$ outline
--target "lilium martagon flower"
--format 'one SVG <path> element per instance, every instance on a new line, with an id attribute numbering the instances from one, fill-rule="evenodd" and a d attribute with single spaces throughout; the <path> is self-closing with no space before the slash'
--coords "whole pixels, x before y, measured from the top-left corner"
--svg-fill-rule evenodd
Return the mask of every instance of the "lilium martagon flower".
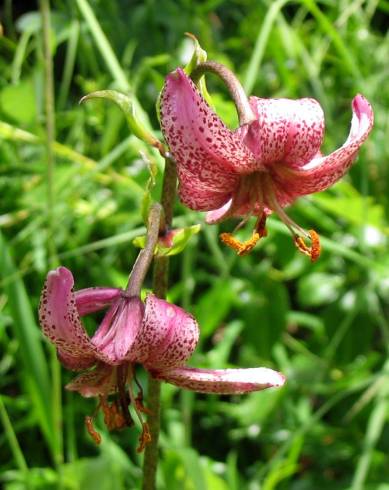
<path id="1" fill-rule="evenodd" d="M 65 266 L 49 272 L 42 292 L 39 313 L 40 322 L 44 334 L 56 347 L 59 360 L 68 369 L 82 372 L 65 387 L 69 390 L 78 392 L 85 397 L 98 397 L 99 401 L 95 413 L 85 419 L 88 431 L 98 444 L 102 439 L 93 427 L 93 420 L 99 408 L 103 411 L 105 424 L 109 430 L 120 429 L 134 424 L 129 408 L 130 404 L 142 427 L 138 451 L 142 451 L 151 438 L 148 427 L 142 415 L 148 411 L 143 404 L 142 389 L 136 377 L 135 366 L 139 363 L 155 378 L 179 387 L 203 393 L 228 394 L 239 394 L 282 386 L 286 380 L 283 375 L 268 368 L 227 369 L 215 370 L 192 368 L 185 365 L 195 349 L 199 338 L 199 327 L 194 317 L 181 308 L 149 294 L 144 302 L 137 296 L 129 296 L 127 291 L 117 288 L 92 287 L 73 292 L 74 280 L 71 272 Z M 81 317 L 104 308 L 108 310 L 94 335 L 90 338 L 82 325 Z"/>
<path id="2" fill-rule="evenodd" d="M 238 217 L 242 218 L 236 229 L 245 224 L 252 215 L 257 218 L 251 238 L 242 243 L 229 233 L 223 233 L 220 238 L 240 255 L 248 254 L 260 238 L 266 235 L 265 225 L 267 216 L 274 211 L 291 231 L 296 247 L 315 261 L 321 253 L 318 235 L 314 230 L 306 231 L 293 221 L 284 211 L 284 207 L 294 202 L 299 197 L 327 189 L 341 178 L 352 164 L 373 126 L 373 111 L 368 101 L 360 94 L 352 100 L 352 118 L 350 132 L 343 146 L 326 156 L 321 155 L 320 149 L 324 134 L 324 116 L 320 104 L 312 98 L 290 99 L 267 99 L 255 97 L 246 98 L 242 87 L 234 76 L 233 83 L 236 89 L 230 92 L 246 99 L 243 112 L 239 114 L 240 127 L 232 132 L 208 105 L 192 81 L 180 67 L 167 76 L 161 95 L 160 114 L 162 132 L 177 166 L 180 200 L 192 210 L 207 211 L 206 222 L 210 224 L 219 222 L 229 217 Z M 222 65 L 211 62 L 203 65 L 213 65 L 213 71 L 229 71 Z M 305 239 L 310 240 L 310 246 L 305 243 Z"/>

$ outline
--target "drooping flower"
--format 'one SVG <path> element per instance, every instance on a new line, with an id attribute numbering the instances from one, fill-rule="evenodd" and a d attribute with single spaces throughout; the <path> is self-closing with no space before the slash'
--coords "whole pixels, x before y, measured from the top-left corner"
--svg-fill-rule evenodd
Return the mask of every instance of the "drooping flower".
<path id="1" fill-rule="evenodd" d="M 139 450 L 143 449 L 150 439 L 148 428 L 142 417 L 142 412 L 147 411 L 142 403 L 142 392 L 135 375 L 135 365 L 140 364 L 156 378 L 183 388 L 205 393 L 232 394 L 245 393 L 283 385 L 285 378 L 278 372 L 265 368 L 211 370 L 186 367 L 185 363 L 191 356 L 198 342 L 199 330 L 195 318 L 181 308 L 149 294 L 144 304 L 138 296 L 129 296 L 126 291 L 116 288 L 89 288 L 73 292 L 74 280 L 70 271 L 63 266 L 49 272 L 42 292 L 39 310 L 40 323 L 45 335 L 56 347 L 59 360 L 68 369 L 83 372 L 66 386 L 69 390 L 76 391 L 86 397 L 99 396 L 99 406 L 103 411 L 106 425 L 110 430 L 122 428 L 134 424 L 127 406 L 131 403 L 143 427 Z M 90 338 L 82 325 L 80 317 L 105 308 L 109 308 L 95 334 Z M 92 426 L 93 417 L 86 417 L 86 423 L 90 434 L 99 443 L 99 436 Z M 133 382 L 137 385 L 139 392 L 135 397 Z"/>
<path id="2" fill-rule="evenodd" d="M 313 260 L 318 258 L 320 251 L 318 235 L 312 230 L 307 232 L 289 218 L 283 208 L 301 196 L 325 190 L 341 178 L 352 164 L 373 126 L 373 113 L 369 102 L 361 95 L 357 95 L 352 102 L 353 114 L 349 136 L 343 146 L 326 157 L 320 153 L 324 132 L 324 118 L 322 109 L 316 100 L 307 98 L 297 100 L 250 97 L 249 101 L 253 114 L 253 120 L 234 131 L 229 130 L 209 106 L 182 69 L 178 69 L 167 76 L 161 98 L 161 127 L 172 156 L 176 162 L 179 181 L 179 194 L 182 202 L 193 210 L 208 211 L 206 218 L 207 223 L 215 223 L 232 216 L 244 218 L 238 226 L 242 226 L 252 215 L 257 217 L 253 236 L 243 243 L 227 233 L 221 235 L 222 240 L 242 255 L 251 251 L 258 239 L 266 234 L 266 217 L 272 212 L 276 212 L 292 233 L 296 246 Z M 311 240 L 311 246 L 305 245 L 304 238 Z"/>

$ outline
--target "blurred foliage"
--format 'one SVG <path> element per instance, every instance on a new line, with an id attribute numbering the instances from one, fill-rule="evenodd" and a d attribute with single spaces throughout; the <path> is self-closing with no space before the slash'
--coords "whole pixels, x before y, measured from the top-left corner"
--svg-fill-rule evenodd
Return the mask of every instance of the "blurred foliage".
<path id="1" fill-rule="evenodd" d="M 171 288 L 169 298 L 195 313 L 202 327 L 202 340 L 192 364 L 204 367 L 253 366 L 264 365 L 282 370 L 289 380 L 284 389 L 231 398 L 197 395 L 164 385 L 159 489 L 304 490 L 389 490 L 389 364 L 388 360 L 389 262 L 388 248 L 389 168 L 388 14 L 389 4 L 386 0 L 293 0 L 208 0 L 200 2 L 185 0 L 81 0 L 52 2 L 52 53 L 55 77 L 56 160 L 53 209 L 48 210 L 46 186 L 44 83 L 41 18 L 36 3 L 6 0 L 0 6 L 3 34 L 0 38 L 0 287 L 0 419 L 5 430 L 0 434 L 0 479 L 5 489 L 134 489 L 140 486 L 140 456 L 135 452 L 137 431 L 129 428 L 119 433 L 105 434 L 101 448 L 94 447 L 84 430 L 83 418 L 94 411 L 94 402 L 64 392 L 62 405 L 55 389 L 71 377 L 66 371 L 61 382 L 54 354 L 40 334 L 35 313 L 42 284 L 49 265 L 47 242 L 55 243 L 59 262 L 73 270 L 79 288 L 91 285 L 123 285 L 137 251 L 131 241 L 144 232 L 141 209 L 149 179 L 149 167 L 160 169 L 152 196 L 159 198 L 162 162 L 157 152 L 129 134 L 125 118 L 116 106 L 97 100 L 80 107 L 77 101 L 91 90 L 116 89 L 131 93 L 144 109 L 143 119 L 160 135 L 154 107 L 166 73 L 189 61 L 194 44 L 183 33 L 195 33 L 211 59 L 227 64 L 238 74 L 248 92 L 267 97 L 317 97 L 325 110 L 327 126 L 324 150 L 329 151 L 342 144 L 349 130 L 351 98 L 360 91 L 372 102 L 376 117 L 375 127 L 347 178 L 328 191 L 299 201 L 288 211 L 303 226 L 316 229 L 322 237 L 324 253 L 315 265 L 297 253 L 284 227 L 273 216 L 269 221 L 269 236 L 247 257 L 239 258 L 219 243 L 217 227 L 203 227 L 181 254 L 171 260 Z M 236 126 L 236 112 L 222 84 L 210 75 L 207 84 L 218 112 L 230 127 Z M 186 210 L 177 202 L 175 227 L 191 226 L 203 221 L 203 215 Z M 53 230 L 47 228 L 47 214 L 54 215 Z"/>

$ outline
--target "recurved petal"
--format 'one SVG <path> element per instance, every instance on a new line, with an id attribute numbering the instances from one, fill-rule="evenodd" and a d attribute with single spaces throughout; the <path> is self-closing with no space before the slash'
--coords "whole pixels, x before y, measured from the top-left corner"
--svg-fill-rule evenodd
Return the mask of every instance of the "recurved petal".
<path id="1" fill-rule="evenodd" d="M 251 97 L 250 104 L 258 119 L 246 128 L 241 129 L 244 142 L 257 157 L 258 170 L 264 166 L 277 165 L 281 162 L 288 167 L 299 167 L 310 161 L 318 151 L 322 143 L 324 130 L 324 116 L 321 106 L 316 100 L 309 98 L 304 98 L 296 100 L 286 99 L 266 99 Z"/>
<path id="2" fill-rule="evenodd" d="M 149 294 L 146 299 L 145 306 L 145 312 L 142 327 L 134 343 L 130 361 L 142 363 L 147 369 L 154 369 L 167 368 L 183 364 L 192 354 L 197 344 L 199 336 L 199 331 L 197 323 L 194 317 L 181 308 L 164 300 L 157 298 L 154 294 Z"/>
<path id="3" fill-rule="evenodd" d="M 111 364 L 118 364 L 128 359 L 135 340 L 140 330 L 144 311 L 144 306 L 140 298 L 136 296 L 130 297 L 122 296 L 113 304 L 106 314 L 100 326 L 91 340 L 97 349 L 97 355 L 102 361 L 107 362 L 106 359 Z"/>
<path id="4" fill-rule="evenodd" d="M 182 202 L 191 209 L 204 211 L 216 208 L 226 202 L 234 192 L 238 185 L 239 181 L 239 176 L 228 172 L 220 172 L 211 176 L 206 181 L 202 179 L 198 172 L 193 172 L 182 166 L 178 166 L 177 170 L 179 185 L 179 196 Z"/>
<path id="5" fill-rule="evenodd" d="M 66 385 L 66 389 L 80 393 L 83 397 L 90 397 L 102 395 L 103 396 L 108 395 L 116 390 L 116 370 L 112 367 L 104 364 L 100 364 L 93 370 L 79 375 Z"/>
<path id="6" fill-rule="evenodd" d="M 96 359 L 89 357 L 76 355 L 74 356 L 63 350 L 57 349 L 57 355 L 58 359 L 65 368 L 71 370 L 76 371 L 80 371 L 90 367 L 96 362 Z"/>
<path id="7" fill-rule="evenodd" d="M 230 216 L 231 216 L 231 209 L 233 200 L 229 199 L 225 204 L 206 213 L 206 223 L 210 224 L 214 224 L 219 222 L 222 221 Z"/>
<path id="8" fill-rule="evenodd" d="M 285 382 L 285 377 L 280 373 L 268 368 L 227 369 L 221 370 L 211 370 L 182 367 L 165 370 L 152 370 L 152 374 L 155 378 L 160 379 L 180 387 L 194 391 L 203 393 L 226 394 L 239 394 L 262 390 L 268 388 L 282 386 Z"/>
<path id="9" fill-rule="evenodd" d="M 52 343 L 54 343 L 58 350 L 59 357 L 63 356 L 66 361 L 66 366 L 72 369 L 91 366 L 95 362 L 94 349 L 81 323 L 77 309 L 73 291 L 74 280 L 70 271 L 64 267 L 60 267 L 55 270 L 49 272 L 41 295 L 41 299 L 39 309 L 39 317 L 43 332 Z"/>
<path id="10" fill-rule="evenodd" d="M 228 129 L 221 120 L 206 103 L 191 80 L 180 68 L 175 71 L 167 76 L 161 98 L 161 125 L 163 133 L 175 161 L 181 178 L 185 177 L 184 171 L 197 176 L 197 184 L 218 192 L 229 192 L 236 173 L 248 173 L 254 169 L 255 160 L 251 152 L 240 140 L 239 136 Z"/>
<path id="11" fill-rule="evenodd" d="M 203 189 L 199 185 L 198 187 L 194 181 L 188 180 L 187 181 L 180 179 L 179 189 L 178 191 L 181 202 L 191 209 L 199 211 L 207 211 L 218 208 L 226 203 L 230 199 L 231 193 L 220 192 Z"/>
<path id="12" fill-rule="evenodd" d="M 91 313 L 95 312 L 107 307 L 112 304 L 114 300 L 120 297 L 122 290 L 118 288 L 93 287 L 76 291 L 74 294 L 77 309 L 80 316 L 84 316 Z"/>
<path id="13" fill-rule="evenodd" d="M 282 186 L 286 186 L 288 190 L 296 195 L 304 195 L 324 190 L 331 186 L 344 175 L 355 159 L 361 146 L 368 136 L 373 126 L 374 118 L 372 107 L 367 100 L 361 95 L 357 95 L 353 100 L 352 105 L 353 113 L 350 132 L 346 141 L 342 147 L 327 156 L 315 158 L 300 169 L 292 169 L 285 171 L 283 169 L 281 174 L 277 175 L 277 180 L 279 180 Z"/>

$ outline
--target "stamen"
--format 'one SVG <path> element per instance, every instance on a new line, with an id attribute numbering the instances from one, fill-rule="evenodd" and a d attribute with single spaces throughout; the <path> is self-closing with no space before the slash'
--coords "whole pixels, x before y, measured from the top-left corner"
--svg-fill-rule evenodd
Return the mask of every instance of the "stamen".
<path id="1" fill-rule="evenodd" d="M 321 249 L 320 244 L 319 236 L 313 229 L 308 232 L 302 228 L 289 217 L 285 212 L 278 202 L 270 185 L 267 191 L 267 196 L 273 210 L 277 213 L 279 217 L 289 229 L 293 236 L 294 242 L 299 251 L 310 257 L 312 262 L 316 261 L 319 258 Z M 311 241 L 311 246 L 306 245 L 303 237 L 305 237 Z"/>
<path id="2" fill-rule="evenodd" d="M 133 378 L 137 386 L 139 391 L 138 394 L 135 399 L 135 406 L 137 410 L 148 415 L 152 415 L 152 411 L 143 405 L 143 391 L 142 387 L 137 378 L 135 373 L 131 373 L 133 374 Z"/>
<path id="3" fill-rule="evenodd" d="M 259 234 L 261 238 L 267 236 L 266 223 L 267 216 L 264 212 L 261 217 L 258 217 L 255 228 L 255 231 Z"/>
<path id="4" fill-rule="evenodd" d="M 316 261 L 319 258 L 321 250 L 319 237 L 315 230 L 310 230 L 308 232 L 311 242 L 311 247 L 307 246 L 302 237 L 297 235 L 294 236 L 294 242 L 297 248 L 304 254 L 309 256 L 312 262 Z"/>
<path id="5" fill-rule="evenodd" d="M 88 432 L 96 444 L 98 446 L 101 442 L 101 436 L 95 429 L 93 425 L 93 417 L 89 416 L 85 416 L 85 425 Z"/>
<path id="6" fill-rule="evenodd" d="M 319 236 L 315 230 L 309 230 L 310 237 L 311 241 L 311 260 L 312 262 L 316 261 L 319 257 L 321 253 L 321 248 Z"/>
<path id="7" fill-rule="evenodd" d="M 130 426 L 134 424 L 128 409 L 129 402 L 128 397 L 126 391 L 126 385 L 128 374 L 128 366 L 124 365 L 122 366 L 118 366 L 117 371 L 117 380 L 119 396 L 119 401 L 122 415 L 125 421 L 125 425 Z"/>
<path id="8" fill-rule="evenodd" d="M 142 424 L 142 431 L 141 435 L 139 439 L 139 445 L 136 450 L 139 453 L 143 452 L 147 444 L 149 444 L 152 440 L 148 425 L 145 421 Z"/>
<path id="9" fill-rule="evenodd" d="M 142 432 L 139 439 L 139 445 L 136 452 L 142 452 L 147 444 L 152 440 L 148 425 L 147 423 L 143 421 L 142 412 L 147 414 L 147 409 L 143 405 L 141 400 L 143 399 L 138 397 L 140 396 L 135 397 L 131 383 L 128 388 L 129 396 L 134 408 L 136 414 L 141 424 L 142 428 Z M 129 366 L 132 379 L 134 378 L 134 369 L 132 365 Z"/>
<path id="10" fill-rule="evenodd" d="M 101 397 L 100 405 L 102 409 L 104 416 L 104 422 L 109 431 L 116 430 L 120 430 L 126 427 L 134 425 L 134 423 L 128 410 L 128 402 L 125 407 L 125 411 L 123 413 L 123 407 L 119 400 L 115 400 L 110 405 L 105 398 Z"/>
<path id="11" fill-rule="evenodd" d="M 152 415 L 152 411 L 143 405 L 143 394 L 141 390 L 141 393 L 140 391 L 135 399 L 135 405 L 136 409 L 140 412 L 148 415 Z"/>
<path id="12" fill-rule="evenodd" d="M 251 238 L 243 242 L 240 241 L 234 237 L 229 233 L 224 233 L 220 234 L 220 238 L 223 243 L 237 252 L 237 255 L 241 256 L 249 254 L 252 250 L 261 237 L 260 233 L 254 232 Z"/>

